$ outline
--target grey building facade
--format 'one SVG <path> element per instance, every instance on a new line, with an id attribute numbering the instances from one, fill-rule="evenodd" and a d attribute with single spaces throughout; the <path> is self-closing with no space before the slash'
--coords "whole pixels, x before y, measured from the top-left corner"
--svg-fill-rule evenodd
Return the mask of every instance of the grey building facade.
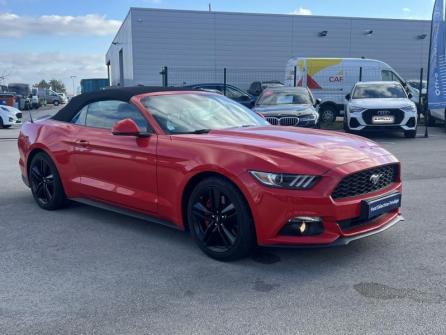
<path id="1" fill-rule="evenodd" d="M 163 66 L 167 66 L 169 70 L 169 85 L 192 84 L 196 82 L 222 81 L 222 70 L 227 67 L 229 76 L 234 75 L 227 80 L 233 84 L 246 83 L 261 77 L 275 77 L 267 79 L 284 79 L 286 62 L 293 56 L 310 57 L 364 57 L 384 61 L 394 68 L 406 79 L 418 78 L 421 67 L 427 68 L 429 44 L 430 21 L 387 19 L 310 16 L 217 12 L 174 10 L 139 8 L 131 8 L 106 54 L 106 58 L 111 84 L 125 86 L 141 84 L 148 85 L 161 85 L 160 71 Z"/>

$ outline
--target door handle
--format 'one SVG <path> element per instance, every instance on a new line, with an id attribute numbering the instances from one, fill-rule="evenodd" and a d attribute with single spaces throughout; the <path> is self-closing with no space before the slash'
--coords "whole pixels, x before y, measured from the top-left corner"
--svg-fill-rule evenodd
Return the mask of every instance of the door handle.
<path id="1" fill-rule="evenodd" d="M 80 140 L 76 140 L 76 144 L 83 147 L 87 147 L 89 146 L 89 142 L 87 140 L 79 139 Z"/>

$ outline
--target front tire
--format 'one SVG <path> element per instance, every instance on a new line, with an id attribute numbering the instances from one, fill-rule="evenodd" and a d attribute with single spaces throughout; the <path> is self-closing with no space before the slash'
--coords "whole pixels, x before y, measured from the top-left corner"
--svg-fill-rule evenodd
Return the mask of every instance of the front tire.
<path id="1" fill-rule="evenodd" d="M 31 161 L 28 173 L 32 194 L 37 204 L 42 208 L 46 210 L 55 210 L 63 207 L 66 202 L 66 197 L 56 166 L 48 155 L 42 152 L 35 155 Z"/>
<path id="2" fill-rule="evenodd" d="M 255 231 L 250 211 L 245 199 L 239 190 L 231 183 L 223 178 L 215 177 L 210 177 L 199 182 L 192 192 L 189 198 L 187 208 L 187 217 L 188 223 L 192 237 L 203 252 L 212 258 L 221 261 L 232 261 L 246 257 L 251 253 L 255 246 Z"/>
<path id="3" fill-rule="evenodd" d="M 338 113 L 338 112 L 334 106 L 328 105 L 327 106 L 323 106 L 321 107 L 319 112 L 320 114 L 320 121 L 325 124 L 332 123 L 336 121 L 336 117 Z"/>
<path id="4" fill-rule="evenodd" d="M 0 129 L 6 128 L 5 127 L 2 117 L 0 117 Z"/>
<path id="5" fill-rule="evenodd" d="M 404 136 L 407 138 L 415 138 L 417 134 L 417 130 L 415 129 L 416 130 L 412 130 L 406 131 L 404 132 Z"/>

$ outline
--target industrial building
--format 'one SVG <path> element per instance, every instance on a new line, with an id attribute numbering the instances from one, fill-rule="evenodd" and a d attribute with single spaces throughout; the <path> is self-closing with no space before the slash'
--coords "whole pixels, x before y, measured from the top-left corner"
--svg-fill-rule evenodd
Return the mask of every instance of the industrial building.
<path id="1" fill-rule="evenodd" d="M 140 84 L 147 85 L 161 85 L 161 68 L 167 66 L 169 70 L 169 85 L 192 84 L 198 82 L 222 81 L 223 67 L 228 69 L 228 82 L 245 86 L 247 82 L 259 79 L 284 79 L 287 60 L 293 56 L 310 57 L 363 57 L 381 60 L 393 67 L 406 79 L 418 78 L 421 67 L 426 68 L 429 46 L 430 21 L 389 19 L 312 16 L 198 11 L 139 8 L 131 8 L 105 56 L 111 85 L 127 86 Z"/>

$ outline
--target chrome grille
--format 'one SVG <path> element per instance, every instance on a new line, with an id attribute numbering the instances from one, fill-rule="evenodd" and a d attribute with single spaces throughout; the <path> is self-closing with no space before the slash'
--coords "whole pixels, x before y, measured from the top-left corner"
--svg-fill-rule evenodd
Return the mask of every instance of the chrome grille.
<path id="1" fill-rule="evenodd" d="M 346 177 L 340 182 L 332 194 L 332 199 L 338 199 L 362 195 L 376 191 L 386 187 L 397 180 L 398 174 L 398 164 L 392 164 L 390 165 L 386 165 L 370 169 L 364 170 Z M 379 178 L 375 178 L 371 176 L 379 176 Z"/>
<path id="2" fill-rule="evenodd" d="M 266 119 L 269 123 L 273 125 L 290 126 L 296 126 L 299 122 L 299 118 L 297 117 L 266 117 Z"/>
<path id="3" fill-rule="evenodd" d="M 275 117 L 266 117 L 266 120 L 272 125 L 279 125 L 279 119 Z"/>

